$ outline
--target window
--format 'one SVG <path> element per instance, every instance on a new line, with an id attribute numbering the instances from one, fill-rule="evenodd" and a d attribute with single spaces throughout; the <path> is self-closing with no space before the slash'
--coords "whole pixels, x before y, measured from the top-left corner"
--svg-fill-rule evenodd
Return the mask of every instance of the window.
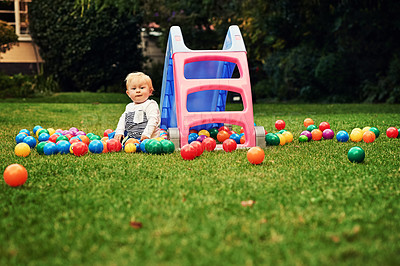
<path id="1" fill-rule="evenodd" d="M 28 27 L 29 23 L 28 18 L 28 4 L 32 0 L 0 0 L 0 20 L 6 21 L 8 24 L 12 25 L 15 29 L 15 33 L 19 36 L 19 40 L 22 41 L 27 40 L 31 40 L 29 33 Z"/>

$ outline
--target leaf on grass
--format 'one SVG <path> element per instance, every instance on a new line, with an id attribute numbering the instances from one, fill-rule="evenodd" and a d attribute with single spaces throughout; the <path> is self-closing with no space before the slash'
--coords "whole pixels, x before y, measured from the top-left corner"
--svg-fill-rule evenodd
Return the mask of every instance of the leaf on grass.
<path id="1" fill-rule="evenodd" d="M 187 199 L 186 198 L 182 198 L 182 202 L 186 202 Z"/>
<path id="2" fill-rule="evenodd" d="M 267 223 L 268 222 L 266 218 L 262 218 L 264 219 L 261 219 L 260 223 L 263 224 Z"/>
<path id="3" fill-rule="evenodd" d="M 141 226 L 143 226 L 141 222 L 133 221 L 131 221 L 130 224 L 130 226 L 136 229 L 139 229 L 143 227 Z"/>
<path id="4" fill-rule="evenodd" d="M 336 243 L 340 242 L 340 238 L 337 236 L 334 235 L 330 237 L 333 242 Z"/>
<path id="5" fill-rule="evenodd" d="M 298 220 L 300 223 L 304 224 L 305 222 L 304 218 L 302 217 L 304 216 L 299 215 Z"/>
<path id="6" fill-rule="evenodd" d="M 243 207 L 252 207 L 255 203 L 255 201 L 253 200 L 250 200 L 246 201 L 242 201 L 241 204 Z"/>

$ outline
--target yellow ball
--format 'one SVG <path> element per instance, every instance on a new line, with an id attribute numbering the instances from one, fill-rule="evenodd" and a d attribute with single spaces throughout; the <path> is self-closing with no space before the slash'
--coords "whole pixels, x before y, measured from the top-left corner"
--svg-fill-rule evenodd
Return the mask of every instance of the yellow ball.
<path id="1" fill-rule="evenodd" d="M 293 134 L 291 132 L 287 131 L 283 132 L 282 134 L 285 138 L 286 139 L 286 143 L 289 143 L 293 141 Z"/>
<path id="2" fill-rule="evenodd" d="M 351 133 L 355 132 L 356 131 L 361 131 L 362 133 L 362 129 L 360 128 L 354 128 Z"/>
<path id="3" fill-rule="evenodd" d="M 363 134 L 362 130 L 358 130 L 354 131 L 354 129 L 350 135 L 350 140 L 354 142 L 360 142 L 362 140 Z"/>
<path id="4" fill-rule="evenodd" d="M 129 143 L 124 146 L 124 151 L 128 153 L 132 153 L 136 152 L 136 145 L 133 143 Z"/>
<path id="5" fill-rule="evenodd" d="M 199 137 L 201 135 L 207 135 L 205 136 L 210 137 L 210 133 L 206 130 L 202 129 L 204 130 L 200 130 L 198 133 Z"/>
<path id="6" fill-rule="evenodd" d="M 369 131 L 371 127 L 364 127 L 362 130 L 363 134 L 368 131 Z"/>
<path id="7" fill-rule="evenodd" d="M 279 137 L 280 141 L 280 145 L 282 146 L 286 144 L 286 140 L 285 136 L 284 136 L 281 134 L 275 134 Z"/>
<path id="8" fill-rule="evenodd" d="M 30 153 L 30 148 L 28 144 L 24 143 L 20 143 L 15 146 L 15 154 L 20 157 L 27 157 Z"/>
<path id="9" fill-rule="evenodd" d="M 49 133 L 50 136 L 54 134 L 55 132 L 56 131 L 52 128 L 50 128 L 46 129 L 50 132 Z"/>
<path id="10" fill-rule="evenodd" d="M 162 137 L 158 137 L 156 138 L 155 139 L 155 140 L 160 141 L 164 140 L 164 138 Z"/>

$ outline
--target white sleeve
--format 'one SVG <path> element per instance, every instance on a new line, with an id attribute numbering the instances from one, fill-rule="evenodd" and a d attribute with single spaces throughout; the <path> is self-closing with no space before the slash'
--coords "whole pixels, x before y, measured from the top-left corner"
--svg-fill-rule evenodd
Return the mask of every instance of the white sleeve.
<path id="1" fill-rule="evenodd" d="M 147 107 L 145 111 L 148 121 L 147 125 L 142 134 L 144 136 L 151 138 L 153 134 L 158 128 L 160 124 L 160 113 L 157 102 L 153 101 L 147 106 Z"/>
<path id="2" fill-rule="evenodd" d="M 120 118 L 116 129 L 115 132 L 116 135 L 124 135 L 125 129 L 125 111 L 121 116 Z"/>

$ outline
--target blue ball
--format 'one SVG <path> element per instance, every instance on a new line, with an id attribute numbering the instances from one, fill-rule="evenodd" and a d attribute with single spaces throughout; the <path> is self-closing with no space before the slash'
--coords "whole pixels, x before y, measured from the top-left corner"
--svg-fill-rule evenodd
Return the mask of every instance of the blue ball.
<path id="1" fill-rule="evenodd" d="M 58 149 L 56 144 L 52 142 L 47 143 L 44 147 L 43 150 L 43 151 L 45 155 L 51 155 L 56 154 L 58 153 Z"/>
<path id="2" fill-rule="evenodd" d="M 23 142 L 23 140 L 28 136 L 24 133 L 19 133 L 16 137 L 15 139 L 17 144 Z"/>
<path id="3" fill-rule="evenodd" d="M 26 133 L 29 137 L 30 135 L 30 131 L 26 129 L 22 129 L 22 131 L 21 129 L 19 133 Z"/>
<path id="4" fill-rule="evenodd" d="M 229 138 L 235 140 L 236 143 L 239 144 L 240 144 L 240 138 L 239 134 L 235 133 L 233 134 L 231 134 Z"/>
<path id="5" fill-rule="evenodd" d="M 88 147 L 90 152 L 95 153 L 102 153 L 104 147 L 103 143 L 99 140 L 94 140 L 89 143 L 89 147 Z"/>
<path id="6" fill-rule="evenodd" d="M 146 148 L 145 150 L 145 145 L 148 140 L 149 142 L 149 139 L 147 139 L 143 140 L 140 144 L 140 150 L 145 153 L 147 153 Z"/>
<path id="7" fill-rule="evenodd" d="M 136 152 L 141 152 L 140 145 L 139 143 L 134 143 L 136 147 Z"/>
<path id="8" fill-rule="evenodd" d="M 63 140 L 59 141 L 56 145 L 57 145 L 57 149 L 60 154 L 69 154 L 70 152 L 70 144 L 69 142 L 65 140 Z"/>
<path id="9" fill-rule="evenodd" d="M 40 134 L 38 138 L 39 142 L 48 141 L 50 137 L 51 136 L 47 133 L 44 133 Z"/>
<path id="10" fill-rule="evenodd" d="M 31 147 L 29 148 L 34 148 L 36 146 L 36 142 L 37 143 L 35 138 L 31 136 L 26 136 L 28 137 L 24 138 L 23 142 L 29 145 Z"/>
<path id="11" fill-rule="evenodd" d="M 33 128 L 33 133 L 36 134 L 36 131 L 42 128 L 40 125 L 38 125 Z"/>
<path id="12" fill-rule="evenodd" d="M 190 133 L 188 137 L 188 142 L 189 144 L 194 141 L 196 141 L 199 136 L 197 133 Z"/>
<path id="13" fill-rule="evenodd" d="M 347 142 L 349 138 L 349 134 L 346 131 L 342 130 L 338 132 L 337 133 L 336 135 L 337 141 L 342 142 Z"/>

